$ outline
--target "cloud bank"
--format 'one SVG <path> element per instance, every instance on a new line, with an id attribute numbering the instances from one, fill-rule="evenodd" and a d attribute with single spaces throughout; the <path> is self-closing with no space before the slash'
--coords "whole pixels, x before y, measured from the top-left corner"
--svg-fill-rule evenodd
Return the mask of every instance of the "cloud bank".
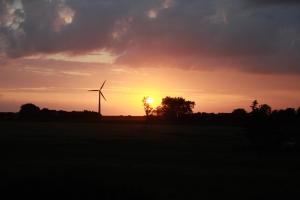
<path id="1" fill-rule="evenodd" d="M 117 57 L 115 64 L 136 67 L 173 67 L 201 69 L 214 69 L 225 68 L 258 73 L 300 73 L 300 5 L 299 1 L 293 0 L 282 1 L 276 0 L 205 0 L 201 1 L 195 0 L 90 0 L 33 0 L 29 1 L 21 0 L 0 0 L 0 57 L 5 58 L 15 58 L 39 54 L 65 53 L 70 54 L 83 54 L 98 50 L 109 52 Z"/>

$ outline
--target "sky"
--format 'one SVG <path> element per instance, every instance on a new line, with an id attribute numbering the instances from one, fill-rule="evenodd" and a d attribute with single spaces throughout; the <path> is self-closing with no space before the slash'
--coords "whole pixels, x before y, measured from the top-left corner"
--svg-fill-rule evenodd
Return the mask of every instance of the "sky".
<path id="1" fill-rule="evenodd" d="M 144 115 L 142 100 L 144 96 L 151 96 L 154 100 L 153 107 L 159 105 L 163 96 L 182 97 L 196 102 L 194 112 L 230 112 L 235 108 L 244 108 L 248 110 L 252 101 L 256 99 L 261 103 L 266 103 L 277 109 L 290 107 L 299 108 L 300 101 L 300 0 L 295 0 L 132 0 L 0 0 L 0 112 L 17 111 L 23 103 L 33 103 L 42 108 L 72 111 L 92 110 L 97 112 L 98 94 L 86 90 L 99 88 L 103 81 L 108 80 L 102 91 L 108 101 L 102 103 L 102 115 Z"/>

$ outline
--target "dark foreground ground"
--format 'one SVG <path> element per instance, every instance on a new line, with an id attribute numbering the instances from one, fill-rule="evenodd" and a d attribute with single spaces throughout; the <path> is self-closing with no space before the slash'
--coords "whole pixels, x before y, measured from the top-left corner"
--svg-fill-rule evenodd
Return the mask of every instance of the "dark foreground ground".
<path id="1" fill-rule="evenodd" d="M 1 172 L 1 196 L 9 195 L 11 200 L 15 197 L 35 199 L 105 199 L 109 200 L 122 199 L 224 199 L 231 198 L 240 199 L 281 198 L 288 199 L 300 197 L 300 158 L 297 153 L 288 152 L 266 153 L 259 152 L 249 149 L 241 136 L 243 129 L 235 127 L 210 127 L 175 125 L 116 124 L 106 124 L 92 123 L 88 124 L 72 123 L 32 123 L 0 122 Z"/>

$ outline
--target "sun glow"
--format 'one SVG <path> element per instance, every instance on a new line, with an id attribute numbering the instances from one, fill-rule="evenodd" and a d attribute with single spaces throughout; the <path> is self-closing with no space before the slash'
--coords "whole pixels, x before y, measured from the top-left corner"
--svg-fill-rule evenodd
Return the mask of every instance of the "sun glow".
<path id="1" fill-rule="evenodd" d="M 151 97 L 147 97 L 146 102 L 147 104 L 152 105 L 153 105 L 154 101 L 155 100 Z"/>

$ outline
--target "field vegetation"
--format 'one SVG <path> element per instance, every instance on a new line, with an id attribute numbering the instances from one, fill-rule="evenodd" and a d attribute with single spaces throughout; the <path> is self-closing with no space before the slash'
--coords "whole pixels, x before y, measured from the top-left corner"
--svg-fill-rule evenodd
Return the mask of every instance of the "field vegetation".
<path id="1" fill-rule="evenodd" d="M 253 149 L 244 136 L 245 131 L 244 127 L 230 126 L 177 125 L 171 124 L 128 123 L 93 123 L 23 122 L 0 122 L 1 129 L 0 144 L 3 154 L 1 167 L 3 191 L 13 197 L 27 197 L 39 199 L 65 198 L 72 199 L 204 199 L 229 197 L 239 199 L 276 198 L 290 198 L 295 195 L 299 196 L 299 189 L 297 183 L 300 177 L 300 160 L 297 151 L 286 151 L 269 152 Z"/>

